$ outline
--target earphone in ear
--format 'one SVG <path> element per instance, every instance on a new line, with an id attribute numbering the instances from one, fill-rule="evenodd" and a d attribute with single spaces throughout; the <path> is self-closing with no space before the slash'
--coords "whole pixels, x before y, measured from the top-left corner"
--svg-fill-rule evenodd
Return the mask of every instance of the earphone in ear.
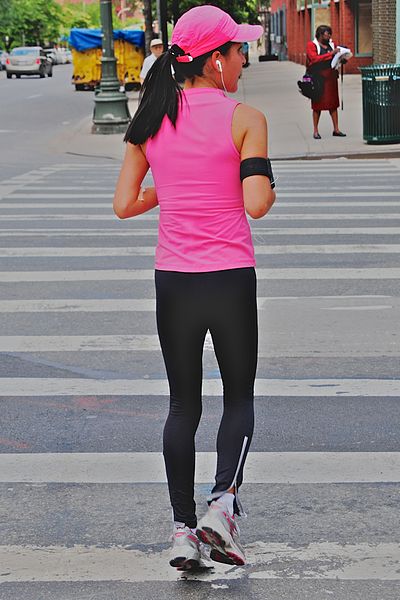
<path id="1" fill-rule="evenodd" d="M 221 74 L 223 70 L 222 68 L 222 64 L 220 60 L 216 60 L 216 64 L 218 68 L 218 70 Z"/>

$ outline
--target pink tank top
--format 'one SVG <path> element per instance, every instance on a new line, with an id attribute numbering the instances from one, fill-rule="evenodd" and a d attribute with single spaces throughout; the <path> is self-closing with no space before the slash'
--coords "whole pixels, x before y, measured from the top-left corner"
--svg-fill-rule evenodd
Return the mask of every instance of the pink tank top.
<path id="1" fill-rule="evenodd" d="M 249 224 L 245 213 L 240 175 L 240 155 L 235 146 L 232 137 L 232 118 L 237 102 L 225 96 L 221 90 L 209 88 L 192 88 L 184 92 L 183 103 L 179 113 L 175 129 L 166 116 L 156 136 L 147 140 L 146 154 L 154 179 L 160 208 L 158 245 L 156 251 L 156 269 L 185 272 L 203 272 L 255 266 L 254 251 Z"/>

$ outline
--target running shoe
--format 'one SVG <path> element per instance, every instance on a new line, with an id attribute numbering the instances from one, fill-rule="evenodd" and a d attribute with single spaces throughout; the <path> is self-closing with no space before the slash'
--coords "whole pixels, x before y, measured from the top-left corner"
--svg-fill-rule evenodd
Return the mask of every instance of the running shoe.
<path id="1" fill-rule="evenodd" d="M 196 533 L 200 540 L 211 547 L 210 558 L 214 561 L 232 565 L 245 565 L 245 556 L 244 551 L 239 541 L 239 530 L 234 517 L 227 512 L 226 507 L 214 500 L 211 504 L 206 514 L 200 521 L 197 528 Z"/>
<path id="2" fill-rule="evenodd" d="M 203 561 L 204 556 L 202 552 L 201 544 L 199 540 L 190 528 L 185 526 L 185 527 L 174 528 L 172 536 L 173 545 L 171 551 L 171 559 L 168 563 L 173 567 L 175 567 L 182 571 L 199 569 L 207 566 Z"/>

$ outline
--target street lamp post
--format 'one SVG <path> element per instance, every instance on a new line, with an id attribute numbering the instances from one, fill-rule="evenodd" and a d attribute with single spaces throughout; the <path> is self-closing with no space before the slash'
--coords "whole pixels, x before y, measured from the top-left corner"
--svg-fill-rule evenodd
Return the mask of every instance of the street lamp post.
<path id="1" fill-rule="evenodd" d="M 165 52 L 168 48 L 168 40 L 167 17 L 167 0 L 157 0 L 157 11 L 158 15 L 159 27 L 164 46 Z"/>
<path id="2" fill-rule="evenodd" d="M 100 9 L 102 29 L 102 44 L 101 77 L 99 91 L 95 93 L 95 104 L 93 116 L 93 122 L 92 133 L 101 134 L 105 134 L 120 133 L 125 131 L 130 120 L 130 116 L 127 97 L 124 91 L 120 92 L 120 84 L 117 77 L 116 62 L 114 51 L 112 19 L 112 4 L 111 0 L 100 0 Z"/>

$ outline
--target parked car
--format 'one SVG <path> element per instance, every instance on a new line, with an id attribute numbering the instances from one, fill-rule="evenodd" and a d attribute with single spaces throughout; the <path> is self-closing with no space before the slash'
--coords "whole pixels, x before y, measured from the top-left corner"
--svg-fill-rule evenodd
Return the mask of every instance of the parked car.
<path id="1" fill-rule="evenodd" d="M 48 49 L 44 49 L 44 52 L 46 55 L 51 61 L 53 65 L 57 64 L 57 60 L 55 52 L 56 51 L 52 48 Z"/>
<path id="2" fill-rule="evenodd" d="M 52 62 L 46 55 L 42 47 L 36 46 L 34 47 L 19 47 L 12 50 L 6 61 L 6 66 L 7 78 L 11 79 L 14 74 L 18 79 L 23 75 L 38 75 L 42 78 L 44 78 L 46 74 L 50 77 L 52 77 Z"/>
<path id="3" fill-rule="evenodd" d="M 63 48 L 55 48 L 54 50 L 56 58 L 56 64 L 65 64 L 67 63 L 67 59 L 65 53 L 65 49 Z"/>

